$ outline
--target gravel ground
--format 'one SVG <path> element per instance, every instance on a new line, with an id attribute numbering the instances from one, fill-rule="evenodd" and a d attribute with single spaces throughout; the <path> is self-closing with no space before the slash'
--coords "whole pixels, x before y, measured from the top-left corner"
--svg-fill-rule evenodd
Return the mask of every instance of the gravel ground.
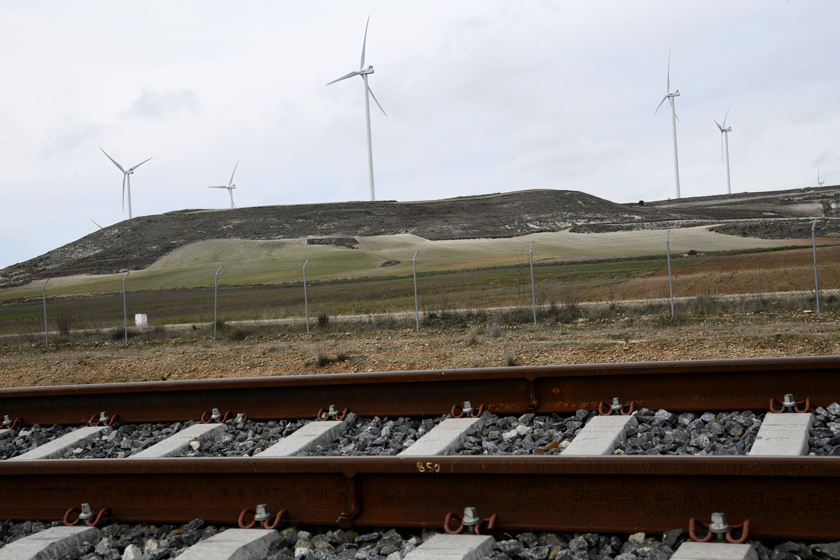
<path id="1" fill-rule="evenodd" d="M 226 433 L 218 440 L 203 443 L 197 450 L 188 452 L 186 456 L 193 457 L 234 457 L 253 456 L 273 445 L 282 438 L 286 437 L 313 420 L 303 420 L 289 421 L 285 420 L 259 421 L 247 420 L 237 423 L 232 420 L 228 420 Z"/>
<path id="2" fill-rule="evenodd" d="M 840 406 L 836 402 L 824 408 L 818 407 L 812 411 L 814 414 L 814 421 L 809 442 L 811 454 L 819 456 L 840 456 Z"/>
<path id="3" fill-rule="evenodd" d="M 347 333 L 314 331 L 312 336 L 282 334 L 248 338 L 241 342 L 172 339 L 164 342 L 99 344 L 95 343 L 51 343 L 49 351 L 32 344 L 0 342 L 0 386 L 10 387 L 268 376 L 352 372 L 421 370 L 504 366 L 511 361 L 524 366 L 540 365 L 825 355 L 840 354 L 840 320 L 830 312 L 815 314 L 766 313 L 745 315 L 724 315 L 692 323 L 665 324 L 661 315 L 638 318 L 629 316 L 616 319 L 584 320 L 570 324 L 533 327 L 504 327 L 495 330 L 489 325 L 468 325 L 463 329 Z M 318 356 L 339 356 L 348 358 L 323 365 Z"/>
<path id="4" fill-rule="evenodd" d="M 104 429 L 100 436 L 81 446 L 70 448 L 62 455 L 63 459 L 121 458 L 129 457 L 196 423 L 194 420 L 190 422 L 126 424 L 119 423 Z"/>
<path id="5" fill-rule="evenodd" d="M 37 424 L 28 427 L 16 428 L 16 434 L 0 440 L 0 460 L 5 460 L 22 454 L 32 450 L 39 446 L 78 429 L 76 426 L 71 426 L 55 425 L 47 427 L 43 427 Z"/>
<path id="6" fill-rule="evenodd" d="M 324 447 L 320 446 L 312 450 L 298 454 L 300 456 L 393 456 L 407 448 L 445 419 L 451 417 L 447 415 L 436 418 L 416 418 L 400 417 L 393 419 L 376 417 L 363 419 L 358 418 L 355 414 L 349 413 L 346 421 L 350 427 L 341 434 L 339 439 Z"/>
<path id="7" fill-rule="evenodd" d="M 755 413 L 751 411 L 714 413 L 708 412 L 700 414 L 691 413 L 673 414 L 664 410 L 654 411 L 647 409 L 640 409 L 636 415 L 639 427 L 627 429 L 627 439 L 616 448 L 614 454 L 639 455 L 743 455 L 748 453 L 755 439 L 765 413 Z"/>
<path id="8" fill-rule="evenodd" d="M 495 547 L 485 560 L 668 560 L 687 537 L 680 528 L 659 536 L 640 533 L 629 535 L 617 534 L 531 532 L 498 535 Z M 440 531 L 401 529 L 327 530 L 323 528 L 305 528 L 290 527 L 280 530 L 280 537 L 262 560 L 402 560 L 410 552 Z M 102 527 L 103 537 L 96 542 L 84 543 L 62 560 L 162 560 L 174 558 L 191 545 L 228 529 L 205 524 L 203 520 L 197 519 L 184 525 L 114 524 Z M 748 541 L 755 546 L 760 560 L 836 560 L 840 555 L 840 543 L 764 542 Z M 15 523 L 10 520 L 0 524 L 0 547 L 60 523 L 25 522 Z"/>
<path id="9" fill-rule="evenodd" d="M 573 415 L 564 417 L 554 414 L 547 416 L 537 416 L 533 414 L 499 417 L 486 411 L 482 416 L 483 422 L 481 427 L 468 436 L 463 444 L 452 453 L 460 455 L 556 455 L 566 448 L 588 419 L 596 414 L 585 410 L 579 410 Z"/>

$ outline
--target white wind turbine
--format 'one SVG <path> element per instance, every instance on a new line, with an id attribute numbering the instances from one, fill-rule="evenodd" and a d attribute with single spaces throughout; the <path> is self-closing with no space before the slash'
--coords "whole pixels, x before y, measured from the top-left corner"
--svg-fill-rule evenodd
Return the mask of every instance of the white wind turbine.
<path id="1" fill-rule="evenodd" d="M 123 195 L 123 211 L 125 210 L 126 184 L 128 187 L 128 205 L 129 219 L 133 218 L 132 217 L 130 186 L 130 175 L 133 174 L 136 168 L 150 160 L 150 158 L 128 169 L 127 171 L 101 148 L 100 148 L 103 152 L 124 174 L 122 189 Z"/>
<path id="2" fill-rule="evenodd" d="M 372 66 L 365 67 L 365 54 L 366 38 L 369 21 L 368 17 L 363 43 L 361 58 L 360 69 L 339 78 L 327 84 L 328 85 L 338 82 L 357 75 L 362 77 L 364 83 L 365 93 L 365 104 L 367 135 L 367 146 L 370 196 L 371 201 L 375 200 L 372 151 L 369 100 L 368 94 L 372 97 L 385 116 L 387 116 L 369 86 L 368 81 L 368 75 L 373 74 L 374 70 Z"/>
<path id="3" fill-rule="evenodd" d="M 818 177 L 817 186 L 819 187 L 823 187 L 825 183 L 825 182 L 820 180 L 820 169 L 818 164 Z"/>
<path id="4" fill-rule="evenodd" d="M 675 179 L 676 185 L 676 198 L 681 199 L 680 190 L 677 143 L 676 122 L 675 104 L 674 98 L 680 95 L 679 89 L 673 92 L 670 92 L 670 53 L 669 51 L 668 66 L 668 70 L 666 86 L 666 93 L 655 112 L 655 114 L 667 98 L 670 102 L 672 117 L 673 142 L 674 154 Z"/>
<path id="5" fill-rule="evenodd" d="M 211 186 L 207 188 L 227 189 L 229 191 L 231 206 L 232 209 L 237 207 L 234 204 L 232 192 L 236 187 L 233 183 L 233 179 L 236 169 L 238 166 L 239 161 L 237 161 L 232 174 L 228 186 Z"/>
<path id="6" fill-rule="evenodd" d="M 728 133 L 732 130 L 731 126 L 727 128 L 726 125 L 726 119 L 728 115 L 729 109 L 728 109 L 723 121 L 723 125 L 719 124 L 715 119 L 715 123 L 718 127 L 722 135 L 721 139 L 722 159 L 724 159 L 726 167 L 727 185 L 728 194 L 731 194 L 730 170 L 728 146 Z"/>

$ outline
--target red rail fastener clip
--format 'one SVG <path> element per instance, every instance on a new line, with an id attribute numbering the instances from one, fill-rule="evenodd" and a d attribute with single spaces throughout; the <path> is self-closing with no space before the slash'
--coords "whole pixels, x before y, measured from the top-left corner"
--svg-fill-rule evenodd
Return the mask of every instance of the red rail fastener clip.
<path id="1" fill-rule="evenodd" d="M 469 531 L 474 531 L 478 536 L 481 524 L 486 521 L 488 524 L 488 529 L 493 529 L 499 514 L 495 514 L 488 519 L 482 520 L 477 514 L 477 509 L 474 507 L 465 507 L 463 517 L 454 512 L 448 513 L 444 521 L 444 529 L 447 534 L 459 534 L 463 532 L 465 528 Z M 452 518 L 456 518 L 460 523 L 458 528 L 454 530 L 450 527 Z"/>
<path id="2" fill-rule="evenodd" d="M 772 398 L 770 400 L 770 412 L 773 413 L 793 412 L 800 413 L 805 413 L 809 411 L 810 407 L 810 398 L 806 398 L 804 401 L 795 401 L 793 394 L 786 394 L 783 401 L 778 401 Z"/>
<path id="3" fill-rule="evenodd" d="M 617 397 L 614 397 L 612 405 L 608 406 L 602 400 L 599 404 L 598 411 L 601 416 L 608 416 L 614 413 L 622 415 L 629 415 L 633 413 L 635 404 L 634 401 L 630 401 L 630 403 L 626 405 L 622 405 Z"/>
<path id="4" fill-rule="evenodd" d="M 4 419 L 2 423 L 2 429 L 14 429 L 17 425 L 23 421 L 22 417 L 17 417 L 13 422 L 8 415 L 4 415 Z"/>
<path id="5" fill-rule="evenodd" d="M 68 509 L 63 518 L 63 522 L 65 526 L 76 526 L 80 521 L 84 521 L 87 526 L 95 527 L 102 522 L 103 517 L 110 514 L 110 508 L 104 508 L 97 513 L 91 510 L 89 503 L 83 503 L 81 509 L 77 508 L 72 508 Z M 79 514 L 75 520 L 70 521 L 70 517 L 74 512 Z"/>
<path id="6" fill-rule="evenodd" d="M 455 405 L 454 404 L 450 412 L 452 418 L 462 418 L 466 414 L 473 418 L 480 418 L 485 409 L 485 405 L 481 404 L 477 409 L 473 409 L 470 401 L 464 401 L 463 406 Z"/>
<path id="7" fill-rule="evenodd" d="M 109 418 L 104 410 L 100 414 L 98 418 L 94 414 L 89 420 L 88 425 L 92 427 L 103 426 L 110 426 L 119 419 L 119 415 L 115 415 Z"/>
<path id="8" fill-rule="evenodd" d="M 213 408 L 212 411 L 204 412 L 201 417 L 201 421 L 204 425 L 210 423 L 214 421 L 218 423 L 223 423 L 227 421 L 231 415 L 231 411 L 226 411 L 223 416 L 217 408 Z M 209 419 L 208 414 L 210 414 Z"/>
<path id="9" fill-rule="evenodd" d="M 252 528 L 258 524 L 262 524 L 265 529 L 275 529 L 279 527 L 283 521 L 287 518 L 289 513 L 287 508 L 283 509 L 275 515 L 270 513 L 267 509 L 267 504 L 260 504 L 256 506 L 256 510 L 248 508 L 242 511 L 238 519 L 239 528 L 248 529 Z M 253 515 L 252 521 L 246 524 L 245 519 L 248 514 Z"/>
<path id="10" fill-rule="evenodd" d="M 474 530 L 476 535 L 481 535 L 481 528 L 483 523 L 487 522 L 487 530 L 491 532 L 495 532 L 495 524 L 498 519 L 499 515 L 495 513 L 489 518 L 484 518 L 476 525 Z"/>
<path id="11" fill-rule="evenodd" d="M 340 415 L 334 405 L 330 405 L 328 411 L 322 408 L 317 412 L 316 420 L 321 421 L 333 420 L 340 421 L 344 420 L 347 416 L 349 408 L 344 408 Z"/>
<path id="12" fill-rule="evenodd" d="M 741 524 L 731 526 L 726 523 L 726 519 L 723 513 L 716 512 L 712 514 L 712 522 L 708 525 L 691 517 L 689 521 L 689 535 L 692 541 L 697 542 L 709 542 L 717 535 L 718 540 L 725 540 L 730 543 L 735 544 L 742 544 L 748 539 L 749 527 L 749 519 L 747 519 Z M 696 527 L 697 525 L 706 530 L 707 534 L 702 537 L 698 537 L 696 533 Z M 741 530 L 741 536 L 737 539 L 734 538 L 732 532 L 739 529 Z"/>

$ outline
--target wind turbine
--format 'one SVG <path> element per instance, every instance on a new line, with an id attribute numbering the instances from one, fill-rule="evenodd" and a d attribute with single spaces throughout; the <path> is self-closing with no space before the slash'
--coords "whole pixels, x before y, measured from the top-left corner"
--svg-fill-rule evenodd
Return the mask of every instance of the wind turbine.
<path id="1" fill-rule="evenodd" d="M 680 95 L 679 89 L 672 92 L 670 92 L 670 51 L 669 51 L 667 80 L 666 85 L 666 93 L 655 112 L 655 114 L 667 98 L 670 102 L 672 117 L 673 142 L 674 152 L 675 181 L 676 185 L 676 198 L 680 200 L 680 186 L 679 177 L 678 156 L 677 143 L 676 120 L 675 105 L 674 98 Z"/>
<path id="2" fill-rule="evenodd" d="M 100 225 L 91 218 L 90 220 L 97 226 L 100 230 L 103 229 L 101 225 Z"/>
<path id="3" fill-rule="evenodd" d="M 126 184 L 128 187 L 128 205 L 129 219 L 132 219 L 130 184 L 130 175 L 133 174 L 136 168 L 150 160 L 150 158 L 128 169 L 127 171 L 101 148 L 100 148 L 103 152 L 124 174 L 122 189 L 123 195 L 123 211 L 125 210 Z"/>
<path id="4" fill-rule="evenodd" d="M 715 123 L 718 127 L 722 135 L 721 139 L 722 159 L 725 159 L 728 194 L 731 194 L 730 171 L 728 145 L 728 133 L 732 130 L 731 126 L 727 128 L 726 125 L 726 119 L 728 115 L 729 109 L 728 109 L 723 121 L 723 125 L 719 124 L 715 119 Z"/>
<path id="5" fill-rule="evenodd" d="M 364 82 L 365 94 L 365 108 L 367 132 L 367 146 L 370 196 L 371 201 L 375 200 L 371 136 L 369 98 L 368 94 L 372 97 L 385 116 L 387 116 L 369 86 L 368 81 L 368 75 L 373 74 L 374 70 L 372 66 L 365 67 L 365 54 L 366 38 L 369 22 L 369 16 L 368 18 L 363 43 L 360 66 L 359 70 L 347 74 L 327 84 L 328 85 L 347 79 L 354 76 L 361 76 Z"/>
<path id="6" fill-rule="evenodd" d="M 818 166 L 818 179 L 817 186 L 819 187 L 823 187 L 825 183 L 825 182 L 820 180 L 819 164 Z"/>
<path id="7" fill-rule="evenodd" d="M 212 186 L 207 188 L 227 189 L 229 192 L 231 203 L 231 209 L 236 208 L 233 200 L 232 191 L 237 187 L 233 183 L 233 179 L 236 169 L 238 166 L 239 161 L 237 161 L 230 179 L 228 186 Z"/>

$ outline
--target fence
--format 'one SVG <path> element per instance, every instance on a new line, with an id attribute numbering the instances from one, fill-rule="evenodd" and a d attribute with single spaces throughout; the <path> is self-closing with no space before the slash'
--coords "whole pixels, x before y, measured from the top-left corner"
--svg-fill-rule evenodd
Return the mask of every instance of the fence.
<path id="1" fill-rule="evenodd" d="M 505 261 L 493 249 L 493 240 L 483 240 L 479 255 L 466 267 L 432 254 L 432 250 L 414 250 L 406 258 L 412 265 L 408 273 L 338 279 L 332 278 L 328 259 L 301 262 L 300 281 L 253 284 L 226 284 L 224 266 L 208 268 L 205 286 L 132 289 L 132 275 L 123 276 L 123 291 L 91 294 L 49 294 L 47 279 L 39 297 L 0 300 L 0 335 L 38 335 L 45 345 L 72 334 L 125 342 L 133 334 L 190 336 L 216 340 L 222 328 L 228 337 L 244 336 L 241 330 L 258 326 L 310 333 L 314 329 L 353 324 L 381 328 L 422 329 L 481 320 L 510 324 L 561 323 L 609 316 L 646 315 L 672 320 L 710 312 L 755 312 L 783 304 L 816 312 L 835 303 L 837 296 L 825 294 L 840 285 L 840 244 L 833 238 L 822 236 L 816 219 L 811 227 L 811 239 L 773 240 L 709 233 L 703 228 L 660 230 L 637 235 L 587 233 L 583 239 L 590 245 L 562 248 L 549 237 L 524 241 L 505 264 L 478 266 L 483 262 Z M 136 328 L 135 316 L 145 314 L 151 326 Z M 424 251 L 435 265 L 426 265 Z"/>

